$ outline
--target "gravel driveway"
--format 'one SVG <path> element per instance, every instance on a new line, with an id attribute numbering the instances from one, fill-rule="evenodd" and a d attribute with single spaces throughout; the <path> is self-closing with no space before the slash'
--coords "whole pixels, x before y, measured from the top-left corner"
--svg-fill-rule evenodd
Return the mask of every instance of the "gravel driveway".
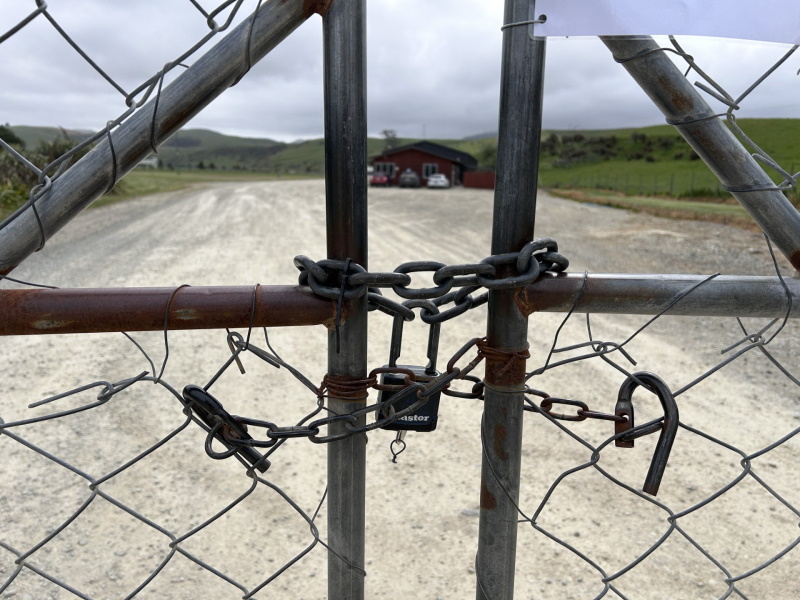
<path id="1" fill-rule="evenodd" d="M 222 184 L 116 204 L 84 213 L 11 275 L 22 279 L 63 287 L 289 284 L 296 282 L 295 254 L 324 258 L 324 182 L 302 181 Z M 22 552 L 33 547 L 91 499 L 79 517 L 29 558 L 29 562 L 92 598 L 125 598 L 171 554 L 169 534 L 184 535 L 228 506 L 252 486 L 238 462 L 210 460 L 203 451 L 204 433 L 191 423 L 166 444 L 97 488 L 163 529 L 146 524 L 89 489 L 85 479 L 5 436 L 0 436 L 0 541 Z M 474 598 L 481 454 L 479 401 L 444 398 L 436 432 L 407 435 L 407 450 L 391 463 L 389 430 L 370 433 L 367 449 L 367 597 L 380 600 Z M 590 468 L 565 476 L 536 518 L 536 525 L 564 543 L 557 543 L 525 523 L 520 524 L 516 585 L 517 599 L 593 599 L 603 591 L 602 575 L 563 544 L 589 557 L 610 576 L 623 569 L 671 529 L 666 510 L 631 493 Z M 556 238 L 575 272 L 775 274 L 762 236 L 719 225 L 668 220 L 558 199 L 542 193 L 536 235 Z M 760 565 L 796 541 L 800 496 L 798 441 L 794 439 L 752 461 L 752 470 L 787 501 L 783 505 L 750 475 L 715 501 L 678 519 L 679 528 L 736 577 Z M 481 261 L 490 251 L 492 193 L 480 190 L 388 189 L 370 189 L 370 270 L 389 271 L 409 260 L 434 260 L 449 264 Z M 0 415 L 5 423 L 88 403 L 98 394 L 96 389 L 30 410 L 29 403 L 91 382 L 119 380 L 152 368 L 140 352 L 120 333 L 1 338 Z M 12 431 L 96 478 L 111 472 L 179 427 L 186 420 L 177 401 L 162 387 L 140 382 L 93 410 Z M 800 425 L 796 387 L 756 349 L 678 397 L 682 421 L 748 454 L 764 448 Z M 251 590 L 314 541 L 307 523 L 276 490 L 262 484 L 239 504 L 183 543 L 180 547 Z M 636 366 L 616 357 L 627 369 L 657 372 L 675 391 L 723 360 L 720 351 L 743 337 L 735 318 L 661 318 L 626 346 Z M 723 572 L 676 529 L 645 561 L 612 582 L 629 599 L 720 598 L 728 589 Z M 229 368 L 211 389 L 230 412 L 289 425 L 315 409 L 317 399 L 288 373 L 246 355 L 246 375 Z M 740 453 L 681 428 L 657 500 L 676 514 L 697 505 L 742 474 Z M 530 518 L 557 477 L 590 460 L 592 451 L 539 415 L 527 416 L 520 510 Z M 325 489 L 325 447 L 291 439 L 274 454 L 266 478 L 312 515 Z M 596 357 L 533 377 L 531 385 L 554 396 L 583 400 L 591 409 L 612 413 L 623 374 Z M 204 385 L 230 356 L 224 331 L 171 332 L 164 380 L 179 390 L 189 383 Z M 140 598 L 240 598 L 242 591 L 178 553 L 140 594 Z M 325 329 L 270 329 L 270 343 L 282 357 L 318 384 L 327 368 Z M 255 597 L 315 599 L 326 598 L 326 551 L 320 545 Z M 748 599 L 800 598 L 798 552 L 793 552 L 736 585 Z M 635 449 L 605 448 L 600 466 L 632 488 L 640 489 L 656 443 L 653 435 L 637 440 Z M 467 339 L 484 335 L 484 307 L 442 325 L 440 356 L 442 365 Z M 25 568 L 1 596 L 18 599 L 73 598 L 72 594 Z M 531 367 L 543 365 L 563 315 L 537 314 L 530 318 Z M 623 342 L 648 319 L 640 316 L 594 316 L 590 323 L 594 340 Z M 371 312 L 369 366 L 387 363 L 391 319 Z M 798 353 L 798 327 L 791 321 L 768 348 L 790 370 Z M 405 326 L 403 361 L 424 361 L 427 328 L 418 319 Z M 614 434 L 607 420 L 565 424 L 593 445 Z M 587 341 L 586 317 L 574 314 L 559 336 L 561 347 Z M 164 335 L 157 332 L 135 335 L 159 369 L 165 356 Z M 0 586 L 15 572 L 14 553 L 0 548 Z M 659 416 L 657 401 L 637 402 L 637 423 Z M 325 505 L 316 521 L 325 540 Z M 766 322 L 750 319 L 746 325 L 753 332 Z M 262 333 L 254 332 L 253 343 L 265 347 Z M 781 270 L 790 276 L 789 264 L 779 256 Z"/>

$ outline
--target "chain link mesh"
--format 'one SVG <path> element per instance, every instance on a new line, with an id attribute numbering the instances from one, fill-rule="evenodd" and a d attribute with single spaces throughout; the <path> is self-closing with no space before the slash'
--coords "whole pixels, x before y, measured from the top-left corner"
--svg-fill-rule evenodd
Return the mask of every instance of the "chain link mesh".
<path id="1" fill-rule="evenodd" d="M 770 320 L 753 331 L 736 318 L 741 337 L 720 351 L 726 358 L 693 376 L 694 365 L 658 365 L 678 381 L 690 380 L 673 391 L 681 411 L 678 431 L 661 490 L 656 496 L 641 491 L 647 465 L 653 455 L 653 441 L 645 442 L 647 449 L 614 449 L 614 443 L 626 435 L 595 424 L 580 431 L 569 422 L 584 419 L 554 414 L 546 400 L 538 403 L 528 398 L 527 414 L 537 414 L 545 418 L 547 440 L 556 439 L 548 455 L 563 451 L 575 464 L 539 482 L 538 491 L 518 504 L 521 523 L 568 553 L 553 552 L 564 570 L 554 569 L 546 583 L 568 585 L 570 597 L 650 597 L 643 589 L 648 585 L 669 591 L 670 597 L 723 598 L 791 597 L 798 592 L 789 574 L 797 558 L 780 563 L 800 543 L 798 489 L 786 479 L 797 463 L 797 406 L 735 383 L 730 368 L 743 367 L 749 353 L 761 353 L 793 387 L 797 379 L 767 347 L 777 341 L 787 319 Z M 598 360 L 622 382 L 638 375 L 629 371 L 637 364 L 634 340 L 663 317 L 653 317 L 620 342 L 597 340 L 588 314 L 584 326 L 588 342 L 560 345 L 557 334 L 542 366 L 528 373 L 533 383 L 547 373 Z M 762 409 L 773 423 L 771 439 L 747 439 L 731 423 L 760 419 Z M 636 429 L 648 435 L 660 431 L 664 416 L 657 402 L 650 401 L 647 422 L 639 421 Z M 749 413 L 725 415 L 725 395 L 749 395 Z M 707 463 L 702 480 L 686 481 L 686 465 L 699 460 Z M 608 536 L 607 542 L 596 546 L 583 540 L 587 532 Z M 562 375 L 552 385 L 570 388 L 570 379 Z M 553 355 L 572 353 L 573 357 L 552 362 Z M 577 486 L 585 486 L 584 497 L 577 499 Z M 562 515 L 561 521 L 550 516 L 550 511 Z M 565 509 L 558 503 L 576 501 Z M 643 392 L 640 398 L 652 397 L 652 392 Z M 670 306 L 688 295 L 680 294 Z M 573 317 L 568 315 L 558 331 Z M 779 342 L 782 355 L 788 349 Z M 637 399 L 637 407 L 648 408 Z M 537 544 L 554 547 L 537 539 Z M 562 456 L 557 462 L 570 462 Z"/>
<path id="2" fill-rule="evenodd" d="M 796 329 L 785 318 L 762 323 L 735 322 L 739 335 L 724 331 L 723 361 L 701 367 L 675 355 L 651 367 L 672 383 L 681 411 L 680 428 L 659 496 L 642 493 L 641 484 L 652 453 L 652 435 L 641 437 L 635 449 L 614 449 L 612 442 L 620 437 L 600 415 L 610 414 L 615 397 L 604 392 L 635 376 L 636 340 L 645 332 L 675 340 L 672 319 L 658 316 L 642 325 L 593 317 L 578 328 L 572 313 L 556 330 L 551 346 L 535 357 L 529 383 L 579 407 L 575 423 L 562 420 L 544 400 L 528 400 L 526 426 L 537 433 L 526 440 L 523 459 L 527 479 L 518 502 L 521 529 L 518 573 L 536 596 L 554 598 L 653 597 L 647 589 L 670 589 L 673 597 L 722 598 L 791 598 L 800 595 L 796 577 L 800 493 L 795 474 L 798 462 L 796 387 L 800 382 L 786 363 L 795 356 Z M 308 559 L 312 561 L 294 595 L 301 598 L 321 567 L 308 556 L 326 543 L 317 522 L 326 498 L 324 484 L 290 491 L 278 469 L 259 472 L 237 452 L 219 461 L 208 460 L 207 445 L 220 456 L 220 441 L 231 441 L 197 417 L 183 395 L 162 378 L 166 361 L 157 377 L 154 364 L 149 373 L 84 383 L 30 405 L 37 416 L 0 420 L 0 447 L 5 465 L 24 465 L 5 480 L 0 501 L 4 522 L 0 532 L 0 597 L 196 597 L 199 589 L 209 597 L 248 597 L 287 592 L 280 577 Z M 1 138 L 1 149 L 34 177 L 29 207 L 66 168 L 72 157 L 106 136 L 160 89 L 165 77 L 231 24 L 243 2 L 228 0 L 210 11 L 190 0 L 209 33 L 134 89 L 124 87 L 79 46 L 43 3 L 0 35 L 1 44 L 35 23 L 46 22 L 123 98 L 126 109 L 93 136 L 47 164 L 36 165 Z M 291 425 L 278 428 L 262 457 L 287 467 L 308 459 L 310 444 L 291 441 L 291 428 L 314 422 L 323 409 L 316 384 L 273 352 L 260 354 L 248 334 L 234 339 L 235 350 L 205 388 L 209 388 L 242 353 L 271 356 L 303 385 L 303 409 Z M 699 87 L 729 108 L 722 115 L 759 161 L 777 172 L 776 190 L 794 189 L 799 174 L 780 165 L 739 127 L 735 114 L 749 94 L 792 55 L 796 46 L 738 96 L 725 91 L 673 38 L 673 49 L 704 81 Z M 653 399 L 644 402 L 641 430 L 657 432 L 661 416 Z M 479 410 L 480 380 L 465 378 L 474 385 L 463 400 L 451 400 L 464 412 Z M 725 394 L 748 395 L 748 413 L 726 415 Z M 679 474 L 681 464 L 707 463 L 700 480 Z M 750 421 L 769 424 L 769 439 L 746 435 Z M 400 279 L 363 276 L 361 286 L 401 285 Z M 487 274 L 466 268 L 447 271 L 441 278 Z M 437 302 L 455 301 L 459 307 L 467 294 L 437 296 Z M 400 303 L 370 298 L 391 313 Z M 463 509 L 463 518 L 474 518 L 475 509 Z M 681 339 L 691 347 L 693 336 L 683 332 Z M 459 526 L 442 519 L 443 530 Z"/>
<path id="3" fill-rule="evenodd" d="M 208 10 L 195 0 L 186 0 L 186 5 L 205 25 L 207 32 L 179 55 L 165 63 L 161 69 L 131 89 L 121 83 L 121 79 L 106 71 L 101 65 L 102 61 L 90 55 L 52 13 L 44 0 L 36 0 L 36 9 L 0 35 L 0 44 L 43 22 L 47 23 L 91 69 L 122 97 L 126 108 L 120 115 L 107 121 L 106 125 L 78 143 L 65 139 L 70 147 L 57 156 L 40 155 L 32 161 L 16 146 L 0 137 L 0 159 L 18 163 L 28 175 L 22 180 L 35 182 L 30 187 L 28 194 L 28 203 L 23 207 L 32 210 L 38 222 L 41 233 L 40 250 L 44 245 L 46 238 L 42 222 L 36 207 L 36 200 L 48 192 L 54 180 L 63 174 L 73 161 L 103 139 L 107 139 L 111 148 L 113 170 L 110 184 L 106 192 L 110 191 L 117 182 L 117 161 L 111 135 L 112 131 L 129 118 L 153 96 L 156 100 L 156 110 L 165 78 L 178 68 L 187 68 L 185 63 L 219 34 L 228 30 L 237 17 L 244 0 L 225 0 Z M 3 190 L 4 197 L 0 197 L 0 208 L 16 208 L 15 193 L 20 192 L 12 188 Z M 150 138 L 150 147 L 157 153 L 155 138 L 155 109 Z M 244 53 L 249 68 L 248 47 Z M 37 165 L 36 160 L 46 162 Z"/>
<path id="4" fill-rule="evenodd" d="M 793 174 L 783 167 L 755 142 L 739 125 L 737 121 L 736 111 L 740 110 L 743 101 L 792 56 L 800 46 L 794 45 L 750 85 L 736 97 L 730 93 L 699 66 L 691 55 L 687 54 L 674 36 L 670 36 L 670 41 L 678 55 L 688 64 L 687 77 L 692 71 L 704 80 L 696 82 L 696 86 L 711 97 L 727 106 L 727 110 L 722 114 L 715 116 L 723 116 L 738 138 L 752 151 L 752 155 L 761 163 L 776 172 L 781 180 L 776 186 L 777 190 L 786 191 L 793 189 L 796 185 L 799 172 Z M 743 187 L 736 189 L 725 188 L 730 192 L 762 191 L 764 187 Z M 687 123 L 669 123 L 678 126 Z"/>
<path id="5" fill-rule="evenodd" d="M 790 594 L 789 560 L 798 541 L 798 494 L 790 474 L 797 460 L 796 406 L 726 383 L 731 368 L 754 367 L 741 362 L 757 352 L 796 385 L 780 357 L 786 353 L 780 318 L 753 327 L 735 319 L 741 336 L 722 350 L 730 356 L 696 374 L 697 365 L 658 365 L 674 385 L 681 412 L 680 428 L 658 496 L 640 491 L 662 415 L 646 390 L 636 396 L 637 430 L 646 433 L 633 449 L 614 448 L 612 393 L 586 395 L 587 378 L 617 385 L 633 376 L 637 340 L 651 332 L 676 338 L 670 317 L 658 316 L 636 326 L 618 342 L 598 335 L 609 326 L 605 318 L 587 317 L 582 327 L 572 313 L 558 326 L 549 348 L 537 343 L 539 367 L 529 371 L 530 382 L 550 393 L 532 391 L 527 406 L 529 436 L 523 449 L 524 484 L 520 501 L 520 572 L 540 573 L 543 597 L 650 597 L 648 589 L 669 589 L 681 597 L 765 597 L 761 585 Z M 280 484 L 281 471 L 297 457 L 306 462 L 312 445 L 277 435 L 262 452 L 272 466 L 260 473 L 238 454 L 227 455 L 209 426 L 197 418 L 185 396 L 161 378 L 143 373 L 117 381 L 95 381 L 31 404 L 44 415 L 2 423 L 0 431 L 10 461 L 32 451 L 49 464 L 48 475 L 32 486 L 34 497 L 60 491 L 60 505 L 35 509 L 47 526 L 36 536 L 28 523 L 21 538 L 13 526 L 1 542 L 8 555 L 2 590 L 26 589 L 31 574 L 77 597 L 130 596 L 163 593 L 163 587 L 212 578 L 223 597 L 250 597 L 279 585 L 280 577 L 325 542 L 316 521 L 324 502 L 324 488 L 316 489 L 318 505 L 302 494 L 305 505 Z M 280 514 L 287 553 L 281 561 L 253 552 L 249 565 L 231 567 L 201 544 L 206 535 L 238 535 L 229 523 L 240 523 L 241 533 L 256 531 L 266 501 L 269 514 Z M 720 398 L 712 387 L 721 385 L 736 394 L 753 394 L 752 411 L 764 406 L 777 437 L 743 443 L 741 430 L 695 425 L 700 410 L 710 409 L 705 397 Z M 228 368 L 249 355 L 291 372 L 312 410 L 296 421 L 301 428 L 319 417 L 323 409 L 317 385 L 273 351 L 262 350 L 251 341 L 252 332 L 228 333 L 235 349 L 206 385 L 207 389 L 226 378 Z M 75 556 L 86 541 L 120 548 L 118 557 L 137 556 L 133 565 L 111 567 L 101 592 L 58 563 Z M 92 441 L 94 431 L 84 431 L 82 415 L 106 413 L 102 418 L 128 441 L 123 452 Z M 160 509 L 165 500 L 151 490 L 161 484 L 185 489 L 193 509 L 188 524 Z M 118 422 L 158 410 L 161 432 L 146 430 L 152 441 L 136 443 Z M 176 451 L 188 481 L 162 482 L 154 467 Z M 702 480 L 685 481 L 681 465 L 698 459 L 718 462 Z M 215 480 L 226 490 L 221 499 L 195 473 L 220 468 Z M 27 496 L 14 499 L 4 492 L 10 523 L 23 521 L 18 514 Z M 576 404 L 576 415 L 563 420 L 554 408 L 559 404 Z M 457 410 L 481 410 L 474 399 L 452 400 Z M 399 466 L 414 460 L 415 441 L 398 459 Z M 143 544 L 133 549 L 109 541 L 116 536 Z M 88 469 L 83 463 L 97 452 L 101 470 Z M 192 575 L 168 575 L 172 568 L 182 573 L 188 562 L 197 567 Z M 39 435 L 41 425 L 56 425 L 60 434 Z M 208 444 L 215 445 L 218 461 L 207 461 Z M 288 441 L 301 453 L 283 459 Z M 669 583 L 658 579 L 673 567 L 678 569 Z M 107 524 L 119 521 L 120 532 L 113 534 Z M 687 289 L 664 309 L 692 293 Z M 582 328 L 588 342 L 576 342 Z M 147 561 L 136 552 L 146 546 Z M 549 393 L 576 400 L 554 400 Z M 130 491 L 140 484 L 142 495 Z"/>

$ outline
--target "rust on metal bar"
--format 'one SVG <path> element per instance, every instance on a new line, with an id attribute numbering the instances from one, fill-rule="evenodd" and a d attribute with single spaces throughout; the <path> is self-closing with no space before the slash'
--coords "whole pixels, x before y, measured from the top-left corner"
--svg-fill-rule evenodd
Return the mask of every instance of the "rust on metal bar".
<path id="1" fill-rule="evenodd" d="M 526 372 L 526 360 L 531 357 L 527 347 L 515 350 L 504 350 L 490 347 L 487 341 L 479 341 L 478 345 L 480 354 L 485 360 L 485 383 L 499 389 L 520 389 L 520 382 L 524 380 Z"/>
<path id="2" fill-rule="evenodd" d="M 336 314 L 336 301 L 318 297 L 306 287 L 284 286 L 185 287 L 178 288 L 82 288 L 72 289 L 0 290 L 0 335 L 20 335 L 162 330 L 166 327 L 171 330 L 229 328 L 280 326 L 324 325 L 333 328 Z"/>
<path id="3" fill-rule="evenodd" d="M 306 18 L 316 13 L 324 17 L 330 9 L 333 0 L 304 0 L 303 13 Z"/>
<path id="4" fill-rule="evenodd" d="M 488 487 L 484 481 L 481 485 L 480 500 L 480 505 L 481 509 L 488 510 L 492 510 L 496 509 L 497 505 L 497 500 L 494 495 Z"/>

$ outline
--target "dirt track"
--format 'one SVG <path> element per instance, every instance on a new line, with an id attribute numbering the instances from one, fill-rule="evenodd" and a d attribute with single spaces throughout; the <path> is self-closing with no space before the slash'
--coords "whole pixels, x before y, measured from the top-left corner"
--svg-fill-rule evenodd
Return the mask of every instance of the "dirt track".
<path id="1" fill-rule="evenodd" d="M 295 254 L 324 258 L 324 189 L 321 181 L 226 184 L 127 202 L 84 213 L 13 274 L 17 278 L 64 287 L 286 284 L 296 281 Z M 480 402 L 444 399 L 436 433 L 408 435 L 408 448 L 393 465 L 389 451 L 392 431 L 369 434 L 367 492 L 367 598 L 473 598 L 480 467 Z M 753 274 L 775 273 L 762 236 L 718 225 L 671 221 L 541 196 L 536 235 L 556 238 L 573 271 Z M 409 260 L 436 260 L 447 264 L 479 261 L 489 253 L 492 205 L 490 191 L 370 189 L 370 269 L 386 272 Z M 99 488 L 180 536 L 228 505 L 250 486 L 240 464 L 206 458 L 201 430 L 192 423 L 168 444 Z M 115 381 L 151 368 L 136 348 L 120 334 L 0 339 L 4 369 L 0 384 L 0 417 L 8 422 L 91 401 L 97 391 L 29 410 L 29 402 L 97 380 Z M 97 496 L 79 518 L 29 560 L 93 598 L 123 598 L 169 555 L 169 539 Z M 565 478 L 537 519 L 537 524 L 587 555 L 611 575 L 626 566 L 668 530 L 667 513 L 588 469 Z M 678 398 L 682 421 L 751 454 L 800 426 L 796 387 L 756 350 Z M 110 472 L 184 422 L 179 403 L 160 387 L 139 383 L 98 409 L 14 431 L 95 477 Z M 261 485 L 244 502 L 181 546 L 248 588 L 257 585 L 312 541 L 306 524 L 276 493 Z M 679 519 L 680 526 L 736 576 L 759 565 L 796 540 L 798 517 L 749 478 L 703 509 Z M 1 435 L 0 540 L 20 550 L 32 548 L 91 496 L 84 480 Z M 695 319 L 662 318 L 627 346 L 639 369 L 656 372 L 676 390 L 721 361 L 720 350 L 742 337 L 735 319 Z M 613 583 L 628 599 L 719 598 L 727 588 L 721 571 L 676 531 L 651 557 Z M 594 598 L 604 589 L 597 572 L 569 551 L 524 524 L 520 527 L 516 582 L 518 599 Z M 230 368 L 211 389 L 230 412 L 290 425 L 315 408 L 315 398 L 290 376 L 248 356 L 246 376 Z M 657 499 L 677 513 L 705 499 L 741 473 L 738 454 L 681 429 Z M 520 509 L 530 517 L 550 485 L 566 470 L 588 461 L 592 453 L 537 415 L 527 418 Z M 268 478 L 312 514 L 325 488 L 325 447 L 293 439 L 275 453 Z M 171 333 L 165 380 L 179 390 L 188 383 L 205 384 L 229 356 L 224 331 Z M 593 409 L 611 413 L 623 375 L 596 359 L 547 372 L 530 383 L 554 396 L 582 399 Z M 141 594 L 143 598 L 238 598 L 242 592 L 178 554 Z M 318 383 L 326 369 L 326 330 L 271 329 L 270 342 L 282 357 Z M 325 599 L 326 552 L 319 547 L 256 597 Z M 793 506 L 800 506 L 799 443 L 794 440 L 754 461 L 752 468 Z M 796 551 L 738 585 L 748 598 L 785 599 L 800 597 Z M 601 455 L 602 468 L 639 490 L 656 441 L 650 435 L 630 450 L 608 447 Z M 485 308 L 442 326 L 441 363 L 468 339 L 484 334 Z M 18 600 L 75 597 L 26 569 L 2 596 Z M 530 317 L 531 368 L 543 364 L 562 315 L 541 314 Z M 590 320 L 594 339 L 622 342 L 647 318 L 595 316 Z M 390 318 L 371 313 L 369 366 L 387 362 Z M 798 327 L 791 322 L 769 348 L 788 368 L 798 353 Z M 423 360 L 427 331 L 418 320 L 406 326 L 403 360 Z M 611 423 L 588 420 L 568 427 L 594 445 L 614 434 Z M 561 334 L 560 346 L 587 341 L 585 317 L 575 315 Z M 136 334 L 159 368 L 164 356 L 163 333 Z M 13 555 L 0 549 L 0 586 L 14 572 Z M 638 403 L 637 422 L 657 417 L 657 401 Z M 325 540 L 325 507 L 317 523 Z"/>

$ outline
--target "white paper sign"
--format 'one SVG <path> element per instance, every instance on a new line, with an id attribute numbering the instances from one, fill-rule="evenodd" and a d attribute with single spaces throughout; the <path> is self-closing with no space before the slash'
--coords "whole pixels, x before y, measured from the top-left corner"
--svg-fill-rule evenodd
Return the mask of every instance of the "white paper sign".
<path id="1" fill-rule="evenodd" d="M 546 15 L 546 23 L 535 25 L 535 36 L 655 35 L 692 35 L 736 38 L 796 44 L 800 43 L 800 0 L 535 0 L 535 16 Z"/>

